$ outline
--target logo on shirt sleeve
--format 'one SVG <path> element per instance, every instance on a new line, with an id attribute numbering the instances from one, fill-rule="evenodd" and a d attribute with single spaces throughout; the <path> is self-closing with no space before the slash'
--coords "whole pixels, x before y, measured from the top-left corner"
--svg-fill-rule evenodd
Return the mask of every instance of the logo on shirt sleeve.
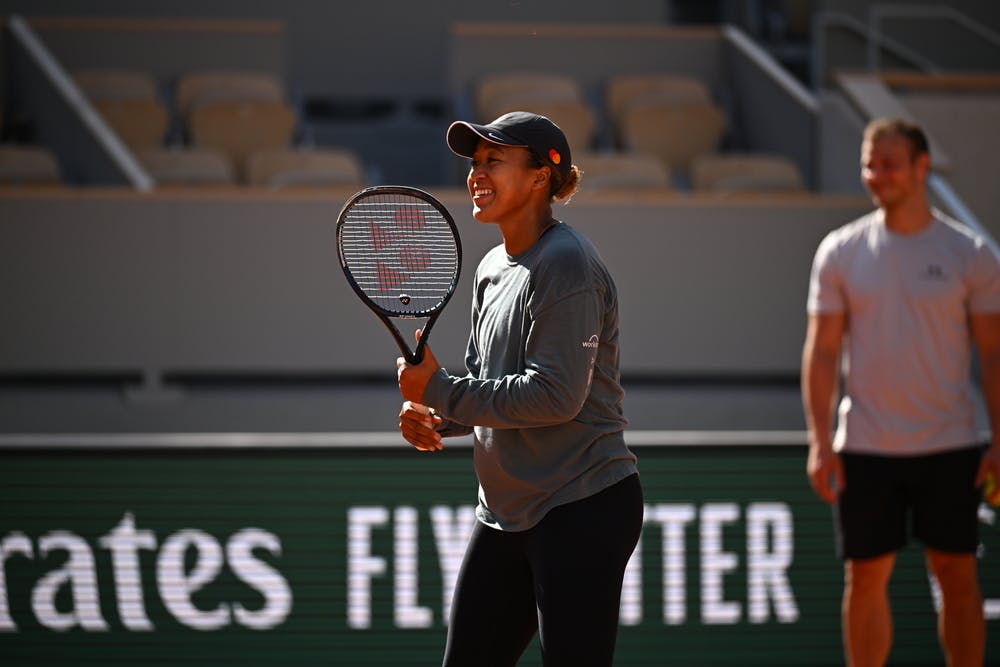
<path id="1" fill-rule="evenodd" d="M 591 336 L 588 340 L 582 342 L 582 347 L 594 349 L 598 348 L 599 344 L 599 338 L 596 334 Z"/>

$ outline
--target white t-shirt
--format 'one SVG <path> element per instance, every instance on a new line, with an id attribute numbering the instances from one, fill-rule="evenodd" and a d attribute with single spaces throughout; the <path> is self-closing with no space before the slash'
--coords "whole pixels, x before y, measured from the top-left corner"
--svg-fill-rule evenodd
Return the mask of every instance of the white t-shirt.
<path id="1" fill-rule="evenodd" d="M 817 249 L 811 274 L 807 307 L 810 314 L 847 313 L 844 395 L 840 403 L 834 449 L 841 451 L 894 455 L 921 455 L 968 446 L 978 441 L 972 397 L 970 373 L 972 348 L 968 325 L 969 312 L 1000 312 L 1000 260 L 980 236 L 935 210 L 932 225 L 913 235 L 893 233 L 885 227 L 882 211 L 875 211 L 828 234 Z"/>

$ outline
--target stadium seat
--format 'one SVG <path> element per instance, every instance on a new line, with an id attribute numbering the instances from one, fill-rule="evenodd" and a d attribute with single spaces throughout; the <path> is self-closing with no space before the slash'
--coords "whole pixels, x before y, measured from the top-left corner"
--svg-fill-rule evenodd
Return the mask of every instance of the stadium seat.
<path id="1" fill-rule="evenodd" d="M 593 192 L 613 190 L 646 191 L 657 191 L 666 192 L 672 189 L 670 173 L 662 161 L 653 155 L 634 153 L 582 152 L 573 155 L 573 162 L 584 172 L 580 188 L 585 192 Z"/>
<path id="2" fill-rule="evenodd" d="M 169 124 L 169 114 L 159 95 L 156 83 L 151 74 L 142 71 L 93 69 L 76 71 L 73 75 L 74 80 L 108 124 L 121 138 L 125 143 L 134 149 L 158 146 L 163 144 Z"/>
<path id="3" fill-rule="evenodd" d="M 61 171 L 59 163 L 51 151 L 44 147 L 35 145 L 0 144 L 0 185 L 46 185 L 57 184 L 61 182 Z"/>
<path id="4" fill-rule="evenodd" d="M 225 152 L 236 165 L 242 179 L 245 175 L 244 164 L 249 155 L 258 151 L 270 149 L 284 149 L 290 147 L 296 124 L 295 113 L 290 105 L 282 101 L 259 101 L 219 101 L 200 103 L 191 109 L 188 124 L 189 139 L 192 146 L 213 148 Z"/>
<path id="5" fill-rule="evenodd" d="M 283 84 L 277 77 L 265 72 L 230 70 L 208 70 L 184 74 L 178 80 L 175 96 L 175 105 L 182 119 L 186 121 L 195 106 L 209 102 L 250 101 L 282 102 L 286 101 L 286 92 Z"/>
<path id="6" fill-rule="evenodd" d="M 705 83 L 693 77 L 683 75 L 655 73 L 651 74 L 621 74 L 611 78 L 607 85 L 605 93 L 605 103 L 608 117 L 613 124 L 620 122 L 626 109 L 636 104 L 663 103 L 708 103 L 713 101 L 709 89 Z"/>
<path id="7" fill-rule="evenodd" d="M 593 112 L 583 101 L 569 100 L 537 99 L 532 96 L 519 93 L 511 93 L 506 97 L 496 100 L 491 120 L 507 112 L 520 110 L 533 112 L 547 117 L 559 126 L 563 131 L 571 148 L 584 150 L 590 147 L 594 136 L 596 123 Z"/>
<path id="8" fill-rule="evenodd" d="M 480 121 L 487 122 L 510 110 L 510 105 L 513 101 L 520 105 L 548 102 L 583 102 L 583 96 L 576 80 L 564 75 L 539 73 L 504 73 L 485 76 L 476 84 L 474 94 L 475 113 Z"/>
<path id="9" fill-rule="evenodd" d="M 74 80 L 84 93 L 92 100 L 124 100 L 128 99 L 139 100 L 155 100 L 160 98 L 156 82 L 152 74 L 141 70 L 119 69 L 86 69 L 74 71 L 72 75 Z"/>
<path id="10" fill-rule="evenodd" d="M 169 122 L 167 110 L 163 104 L 154 100 L 100 100 L 92 103 L 108 124 L 126 144 L 134 149 L 159 146 L 163 145 Z"/>
<path id="11" fill-rule="evenodd" d="M 572 148 L 587 149 L 592 144 L 596 127 L 595 114 L 585 100 L 577 82 L 569 77 L 556 74 L 528 73 L 506 73 L 485 77 L 476 85 L 475 96 L 476 117 L 480 122 L 488 122 L 505 113 L 518 110 L 534 112 L 549 118 L 563 129 Z"/>
<path id="12" fill-rule="evenodd" d="M 767 154 L 741 154 L 706 154 L 698 156 L 692 161 L 691 172 L 692 187 L 694 191 L 724 193 L 741 192 L 801 192 L 805 190 L 804 180 L 797 166 L 789 159 L 783 156 Z"/>
<path id="13" fill-rule="evenodd" d="M 670 170 L 688 172 L 692 160 L 698 155 L 717 152 L 726 128 L 726 119 L 722 110 L 712 102 L 675 103 L 671 102 L 645 102 L 626 108 L 616 129 L 621 149 L 626 151 L 651 153 L 659 157 Z"/>
<path id="14" fill-rule="evenodd" d="M 530 73 L 515 73 L 486 76 L 476 85 L 475 96 L 476 118 L 485 123 L 511 111 L 530 111 L 547 117 L 564 131 L 571 147 L 585 149 L 591 145 L 597 123 L 593 111 L 587 103 L 579 86 L 574 79 L 558 74 Z"/>
<path id="15" fill-rule="evenodd" d="M 334 186 L 348 186 L 361 187 L 365 180 L 362 163 L 354 152 L 348 149 L 296 149 L 259 151 L 250 155 L 247 161 L 247 184 L 275 189 L 296 188 L 318 188 Z"/>
<path id="16" fill-rule="evenodd" d="M 230 185 L 238 182 L 234 166 L 225 154 L 217 150 L 202 148 L 149 148 L 137 151 L 137 157 L 158 185 L 181 185 L 185 186 L 204 185 Z"/>

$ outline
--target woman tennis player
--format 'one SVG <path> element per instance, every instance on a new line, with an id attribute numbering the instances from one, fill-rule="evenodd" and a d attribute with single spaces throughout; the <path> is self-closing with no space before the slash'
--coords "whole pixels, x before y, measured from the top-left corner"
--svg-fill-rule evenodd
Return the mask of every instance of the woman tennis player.
<path id="1" fill-rule="evenodd" d="M 474 464 L 479 483 L 477 522 L 456 584 L 443 665 L 477 667 L 514 665 L 537 632 L 545 666 L 612 666 L 624 569 L 642 530 L 643 500 L 634 454 L 625 446 L 619 364 L 619 315 L 615 284 L 594 246 L 574 228 L 553 218 L 552 203 L 572 196 L 581 180 L 563 131 L 547 118 L 529 112 L 511 112 L 486 125 L 457 121 L 448 128 L 447 143 L 454 153 L 471 159 L 467 182 L 476 221 L 497 224 L 503 242 L 485 255 L 475 273 L 471 333 L 466 355 L 467 375 L 455 376 L 440 367 L 429 347 L 420 365 L 398 360 L 398 381 L 404 401 L 399 419 L 403 438 L 420 450 L 440 450 L 442 437 L 474 433 Z"/>

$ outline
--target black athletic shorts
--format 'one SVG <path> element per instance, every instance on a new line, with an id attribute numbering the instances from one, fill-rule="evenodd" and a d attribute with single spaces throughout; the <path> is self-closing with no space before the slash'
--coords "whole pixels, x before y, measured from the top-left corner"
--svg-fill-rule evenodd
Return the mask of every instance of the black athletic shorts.
<path id="1" fill-rule="evenodd" d="M 983 450 L 978 446 L 924 456 L 898 457 L 845 453 L 841 454 L 844 469 L 845 487 L 839 496 L 834 512 L 838 556 L 845 559 L 876 557 L 900 550 L 911 535 L 928 547 L 944 552 L 963 553 L 975 552 L 978 545 L 978 509 L 981 497 L 974 481 Z"/>

